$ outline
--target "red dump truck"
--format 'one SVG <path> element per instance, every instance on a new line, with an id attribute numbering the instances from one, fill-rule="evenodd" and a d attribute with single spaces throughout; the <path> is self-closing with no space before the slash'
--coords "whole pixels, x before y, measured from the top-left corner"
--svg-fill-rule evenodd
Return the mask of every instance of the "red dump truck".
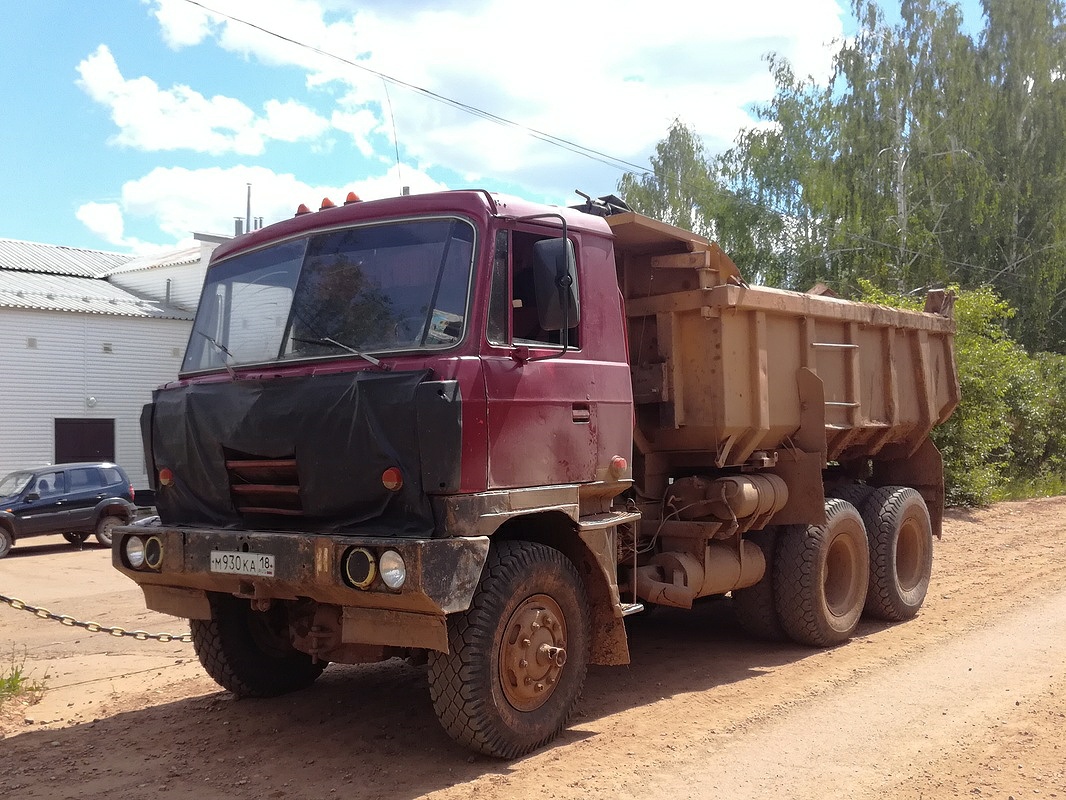
<path id="1" fill-rule="evenodd" d="M 757 636 L 826 647 L 847 641 L 862 614 L 899 621 L 917 614 L 929 586 L 933 537 L 940 533 L 944 493 L 941 457 L 928 435 L 958 404 L 950 295 L 932 293 L 924 314 L 748 285 L 716 243 L 637 214 L 613 196 L 572 208 L 549 207 L 481 191 L 455 191 L 322 207 L 223 243 L 213 255 L 180 376 L 156 391 L 142 413 L 142 429 L 161 525 L 117 529 L 113 565 L 142 587 L 148 608 L 189 619 L 196 653 L 211 678 L 238 696 L 274 696 L 310 685 L 329 662 L 356 663 L 403 657 L 426 663 L 432 703 L 445 730 L 460 743 L 491 756 L 514 758 L 548 742 L 566 726 L 590 665 L 629 663 L 625 617 L 655 604 L 689 609 L 698 598 L 729 595 L 741 625 Z"/>

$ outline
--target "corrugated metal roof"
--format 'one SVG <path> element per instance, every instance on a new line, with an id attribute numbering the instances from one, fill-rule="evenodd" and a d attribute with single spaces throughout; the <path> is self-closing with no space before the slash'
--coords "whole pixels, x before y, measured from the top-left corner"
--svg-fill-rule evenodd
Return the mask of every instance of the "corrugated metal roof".
<path id="1" fill-rule="evenodd" d="M 0 269 L 0 307 L 75 312 L 125 316 L 193 320 L 193 314 L 144 299 L 106 281 L 94 278 L 36 274 Z"/>
<path id="2" fill-rule="evenodd" d="M 132 255 L 0 238 L 0 270 L 17 270 L 29 272 L 82 277 L 100 277 L 134 259 Z"/>
<path id="3" fill-rule="evenodd" d="M 201 263 L 201 250 L 199 246 L 159 255 L 153 255 L 134 258 L 123 264 L 107 272 L 105 276 L 163 267 L 183 266 Z"/>

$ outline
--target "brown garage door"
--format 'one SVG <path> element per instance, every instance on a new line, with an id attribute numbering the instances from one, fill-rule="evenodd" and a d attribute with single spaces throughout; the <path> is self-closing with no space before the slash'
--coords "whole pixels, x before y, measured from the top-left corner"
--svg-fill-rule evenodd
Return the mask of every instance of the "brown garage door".
<path id="1" fill-rule="evenodd" d="M 55 420 L 55 463 L 87 461 L 115 461 L 115 420 L 94 418 L 90 419 L 56 419 Z"/>

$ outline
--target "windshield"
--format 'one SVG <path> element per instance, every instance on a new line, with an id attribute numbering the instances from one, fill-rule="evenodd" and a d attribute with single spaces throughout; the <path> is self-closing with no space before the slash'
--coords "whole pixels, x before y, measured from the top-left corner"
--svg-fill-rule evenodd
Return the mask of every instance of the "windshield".
<path id="1" fill-rule="evenodd" d="M 20 493 L 26 486 L 33 475 L 32 472 L 24 471 L 10 473 L 0 481 L 0 496 L 8 496 Z"/>
<path id="2" fill-rule="evenodd" d="M 371 352 L 451 347 L 464 337 L 475 231 L 468 221 L 433 218 L 347 228 L 290 241 L 227 260 L 209 270 L 181 372 L 228 368 L 234 365 Z"/>

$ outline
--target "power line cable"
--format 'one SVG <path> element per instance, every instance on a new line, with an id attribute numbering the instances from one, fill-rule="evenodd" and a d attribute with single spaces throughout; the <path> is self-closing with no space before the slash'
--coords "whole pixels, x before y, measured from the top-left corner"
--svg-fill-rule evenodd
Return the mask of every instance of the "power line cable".
<path id="1" fill-rule="evenodd" d="M 524 132 L 532 137 L 625 172 L 635 171 L 642 175 L 651 174 L 651 169 L 645 165 L 639 165 L 572 141 L 522 124 L 515 121 L 381 72 L 365 65 L 284 35 L 247 20 L 214 9 L 197 0 L 185 0 L 188 4 L 196 6 L 209 13 L 256 30 L 264 34 L 350 66 L 372 75 L 384 81 L 410 90 L 451 107 L 505 127 L 513 128 Z"/>

